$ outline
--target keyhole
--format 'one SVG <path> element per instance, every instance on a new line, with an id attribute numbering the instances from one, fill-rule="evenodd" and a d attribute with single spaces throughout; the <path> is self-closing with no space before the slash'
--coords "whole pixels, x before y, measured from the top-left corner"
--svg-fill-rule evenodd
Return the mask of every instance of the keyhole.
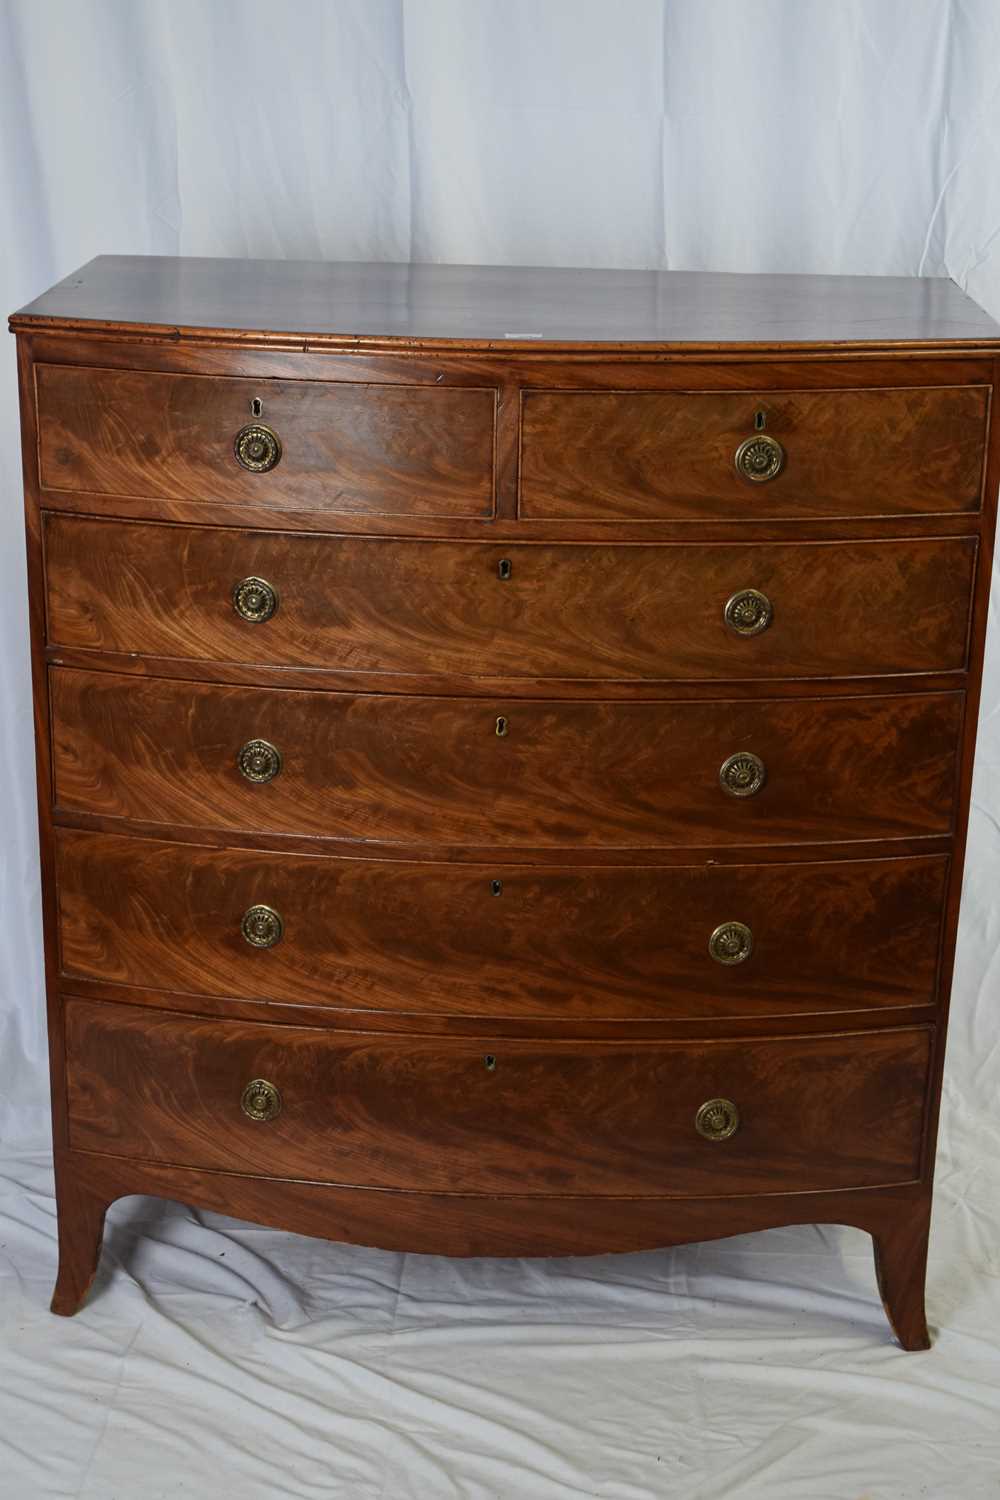
<path id="1" fill-rule="evenodd" d="M 495 1071 L 497 1064 L 497 1057 L 493 1054 L 486 1054 L 484 1057 L 484 1062 L 485 1066 L 488 1071 Z"/>
<path id="2" fill-rule="evenodd" d="M 510 559 L 503 558 L 498 562 L 498 578 L 505 581 L 510 579 L 512 572 L 512 563 Z"/>
<path id="3" fill-rule="evenodd" d="M 507 717 L 503 716 L 498 716 L 496 720 L 496 735 L 499 737 L 506 737 L 509 729 Z"/>
<path id="4" fill-rule="evenodd" d="M 766 425 L 766 412 L 762 409 L 758 409 L 755 414 L 754 423 L 756 431 L 763 431 Z"/>
<path id="5" fill-rule="evenodd" d="M 251 414 L 255 417 L 260 417 L 262 414 L 262 399 L 259 397 L 254 397 L 251 401 Z"/>
<path id="6" fill-rule="evenodd" d="M 501 896 L 503 889 L 503 881 L 498 879 L 493 879 L 490 883 L 490 888 L 492 896 Z"/>

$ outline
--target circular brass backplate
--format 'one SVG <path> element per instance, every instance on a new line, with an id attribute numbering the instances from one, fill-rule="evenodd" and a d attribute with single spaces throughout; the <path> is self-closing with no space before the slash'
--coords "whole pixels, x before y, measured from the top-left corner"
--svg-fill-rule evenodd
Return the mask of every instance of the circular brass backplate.
<path id="1" fill-rule="evenodd" d="M 239 463 L 247 470 L 254 473 L 264 473 L 273 469 L 282 458 L 282 445 L 276 433 L 268 426 L 258 423 L 250 423 L 239 430 L 234 439 L 234 452 Z"/>
<path id="2" fill-rule="evenodd" d="M 741 590 L 731 596 L 724 608 L 724 620 L 726 625 L 737 634 L 744 637 L 752 637 L 760 634 L 770 626 L 773 618 L 773 607 L 768 597 L 759 590 L 750 588 Z"/>
<path id="3" fill-rule="evenodd" d="M 240 749 L 237 756 L 237 766 L 241 775 L 247 780 L 256 784 L 263 784 L 271 781 L 280 773 L 283 763 L 282 755 L 274 745 L 264 739 L 253 739 L 245 743 Z"/>
<path id="4" fill-rule="evenodd" d="M 232 601 L 235 612 L 246 622 L 255 624 L 267 621 L 276 613 L 279 601 L 277 590 L 264 579 L 254 576 L 249 576 L 239 581 L 232 589 Z"/>
<path id="5" fill-rule="evenodd" d="M 743 963 L 750 957 L 753 950 L 753 936 L 750 928 L 742 922 L 732 921 L 718 925 L 710 936 L 708 947 L 711 957 L 718 963 L 729 966 Z"/>
<path id="6" fill-rule="evenodd" d="M 776 439 L 765 433 L 757 433 L 740 443 L 733 458 L 737 471 L 745 478 L 754 483 L 762 483 L 773 479 L 781 472 L 785 462 L 785 452 L 782 446 Z"/>
<path id="7" fill-rule="evenodd" d="M 241 933 L 246 942 L 255 948 L 266 949 L 275 946 L 283 936 L 283 921 L 279 913 L 267 905 L 255 904 L 246 911 L 241 922 Z"/>
<path id="8" fill-rule="evenodd" d="M 706 1139 L 712 1141 L 723 1141 L 730 1138 L 739 1129 L 740 1119 L 738 1108 L 732 1101 L 720 1097 L 705 1102 L 699 1108 L 695 1117 L 695 1129 Z"/>
<path id="9" fill-rule="evenodd" d="M 275 1119 L 282 1109 L 282 1099 L 278 1088 L 269 1081 L 259 1078 L 250 1081 L 243 1090 L 241 1098 L 241 1108 L 248 1117 L 257 1122 L 267 1122 Z"/>
<path id="10" fill-rule="evenodd" d="M 760 791 L 766 780 L 766 769 L 762 760 L 751 751 L 739 751 L 728 757 L 720 767 L 719 776 L 720 785 L 727 794 L 739 798 L 748 798 Z"/>

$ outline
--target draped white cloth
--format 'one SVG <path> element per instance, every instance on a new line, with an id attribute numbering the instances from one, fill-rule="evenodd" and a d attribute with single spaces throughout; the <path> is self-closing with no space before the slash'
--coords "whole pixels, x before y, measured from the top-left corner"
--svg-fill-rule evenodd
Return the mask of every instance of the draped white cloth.
<path id="1" fill-rule="evenodd" d="M 862 1235 L 804 1228 L 660 1254 L 574 1263 L 448 1262 L 331 1247 L 133 1199 L 117 1206 L 98 1294 L 74 1323 L 52 1320 L 44 1308 L 54 1269 L 29 692 L 13 340 L 0 361 L 0 1143 L 0 1488 L 11 1499 L 238 1495 L 400 1500 L 712 1497 L 975 1500 L 996 1493 L 1000 1443 L 1000 1063 L 997 1014 L 1000 947 L 1000 673 L 993 611 L 942 1129 L 928 1308 L 941 1333 L 931 1355 L 905 1356 L 888 1345 Z M 1000 4 L 986 0 L 278 0 L 0 0 L 0 303 L 12 310 L 98 252 L 950 275 L 1000 319 Z"/>

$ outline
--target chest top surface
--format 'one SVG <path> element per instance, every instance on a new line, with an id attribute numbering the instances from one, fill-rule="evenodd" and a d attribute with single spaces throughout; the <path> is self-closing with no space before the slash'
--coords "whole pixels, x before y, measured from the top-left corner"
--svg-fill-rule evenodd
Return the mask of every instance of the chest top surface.
<path id="1" fill-rule="evenodd" d="M 746 274 L 673 271 L 309 262 L 144 256 L 99 256 L 11 317 L 14 329 L 144 329 L 174 336 L 207 332 L 279 343 L 307 336 L 311 345 L 362 348 L 388 341 L 418 347 L 527 349 L 593 345 L 700 352 L 760 347 L 890 349 L 904 345 L 979 349 L 1000 344 L 1000 327 L 950 280 L 939 278 Z"/>

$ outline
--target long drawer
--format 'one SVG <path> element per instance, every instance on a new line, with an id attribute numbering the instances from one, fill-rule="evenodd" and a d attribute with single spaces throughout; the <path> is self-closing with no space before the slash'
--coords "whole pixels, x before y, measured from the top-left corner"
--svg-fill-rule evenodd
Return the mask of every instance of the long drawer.
<path id="1" fill-rule="evenodd" d="M 245 379 L 38 364 L 35 368 L 39 424 L 39 465 L 41 485 L 51 490 L 202 501 L 210 518 L 226 503 L 308 507 L 340 513 L 483 518 L 492 515 L 496 390 L 461 387 Z"/>
<path id="2" fill-rule="evenodd" d="M 386 696 L 236 687 L 55 668 L 51 673 L 55 803 L 68 810 L 198 826 L 438 844 L 640 846 L 886 838 L 951 832 L 963 693 L 736 702 L 594 703 Z"/>
<path id="3" fill-rule="evenodd" d="M 931 1003 L 936 995 L 938 952 L 948 860 L 945 856 L 813 863 L 615 868 L 533 867 L 502 862 L 474 865 L 306 856 L 211 848 L 62 829 L 57 834 L 61 966 L 65 976 L 211 996 L 260 997 L 303 1004 L 440 1015 L 637 1019 L 814 1013 Z"/>
<path id="4" fill-rule="evenodd" d="M 919 1174 L 924 1101 L 932 1034 L 929 1028 L 795 1038 L 679 1043 L 609 1043 L 403 1037 L 210 1019 L 72 999 L 66 1002 L 69 1144 L 80 1149 L 191 1166 L 386 1188 L 483 1193 L 685 1196 L 788 1192 L 871 1186 L 912 1180 Z"/>
<path id="5" fill-rule="evenodd" d="M 952 828 L 958 743 L 964 698 L 961 693 L 733 702 L 608 703 L 359 695 L 234 687 L 57 668 L 50 671 L 55 800 L 60 809 L 143 821 L 444 846 L 571 846 L 744 845 L 948 834 Z"/>
<path id="6" fill-rule="evenodd" d="M 978 511 L 982 493 L 989 395 L 987 386 L 945 386 L 720 393 L 609 391 L 533 391 L 524 395 L 521 440 L 520 512 L 525 519 L 650 521 L 664 518 L 731 520 L 865 517 Z"/>
<path id="7" fill-rule="evenodd" d="M 45 529 L 49 641 L 56 646 L 201 659 L 403 673 L 451 673 L 509 678 L 648 679 L 835 677 L 960 670 L 965 667 L 976 538 L 805 544 L 517 545 L 381 540 L 102 521 L 50 514 Z"/>

